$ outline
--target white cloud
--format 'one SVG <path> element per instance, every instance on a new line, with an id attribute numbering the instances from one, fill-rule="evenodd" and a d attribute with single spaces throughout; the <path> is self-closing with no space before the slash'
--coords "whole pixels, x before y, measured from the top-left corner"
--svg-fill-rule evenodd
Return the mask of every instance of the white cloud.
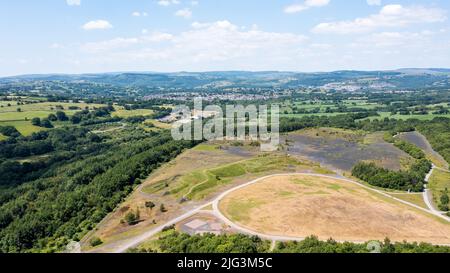
<path id="1" fill-rule="evenodd" d="M 85 30 L 94 30 L 105 29 L 109 29 L 113 27 L 108 21 L 104 20 L 93 20 L 95 21 L 91 21 L 83 25 L 82 28 Z"/>
<path id="2" fill-rule="evenodd" d="M 309 46 L 312 48 L 322 50 L 328 50 L 332 48 L 333 48 L 333 46 L 329 44 L 319 43 L 314 43 Z"/>
<path id="3" fill-rule="evenodd" d="M 342 21 L 322 23 L 314 27 L 312 31 L 316 33 L 334 33 L 341 34 L 362 33 L 372 31 L 379 28 L 390 27 L 402 27 L 413 24 L 422 23 L 429 23 L 442 22 L 447 19 L 445 10 L 437 8 L 428 8 L 421 6 L 414 6 L 404 7 L 401 5 L 386 5 L 381 9 L 379 13 L 363 18 L 358 18 L 351 21 Z"/>
<path id="4" fill-rule="evenodd" d="M 186 9 L 182 9 L 175 12 L 175 16 L 182 17 L 186 19 L 188 19 L 192 17 L 192 11 L 188 8 L 184 8 Z"/>
<path id="5" fill-rule="evenodd" d="M 81 0 L 66 0 L 67 5 L 72 6 L 80 6 L 81 4 Z"/>
<path id="6" fill-rule="evenodd" d="M 286 7 L 285 6 L 284 12 L 289 14 L 296 13 L 306 10 L 310 8 L 316 7 L 320 7 L 327 6 L 330 2 L 330 0 L 305 0 L 303 4 L 293 4 Z"/>
<path id="7" fill-rule="evenodd" d="M 123 38 L 119 37 L 114 39 L 100 42 L 93 42 L 84 44 L 81 46 L 81 50 L 90 53 L 94 53 L 111 50 L 129 47 L 129 46 L 137 44 L 140 41 L 136 38 Z"/>
<path id="8" fill-rule="evenodd" d="M 148 13 L 146 12 L 142 12 L 136 11 L 131 14 L 131 15 L 135 17 L 139 17 L 143 16 L 144 17 L 148 16 Z"/>
<path id="9" fill-rule="evenodd" d="M 367 4 L 371 6 L 380 6 L 381 4 L 381 0 L 367 0 Z"/>
<path id="10" fill-rule="evenodd" d="M 325 6 L 329 4 L 330 0 L 305 0 L 305 5 L 309 7 L 320 7 Z"/>
<path id="11" fill-rule="evenodd" d="M 358 46 L 366 48 L 370 47 L 385 48 L 391 48 L 395 47 L 404 49 L 406 47 L 416 47 L 420 45 L 429 40 L 429 36 L 434 34 L 425 30 L 424 32 L 386 32 L 374 33 L 368 36 L 360 38 L 353 44 L 354 47 Z"/>
<path id="12" fill-rule="evenodd" d="M 179 0 L 161 0 L 157 2 L 158 5 L 163 6 L 177 5 L 181 3 L 180 2 Z"/>
<path id="13" fill-rule="evenodd" d="M 161 32 L 155 31 L 157 32 L 154 32 L 150 35 L 141 37 L 140 40 L 143 42 L 154 42 L 158 43 L 166 41 L 170 41 L 173 40 L 174 36 L 172 34 Z"/>
<path id="14" fill-rule="evenodd" d="M 64 47 L 64 46 L 58 43 L 54 43 L 50 45 L 50 48 L 53 49 L 63 49 Z"/>
<path id="15" fill-rule="evenodd" d="M 297 13 L 305 10 L 309 8 L 301 4 L 294 4 L 286 7 L 285 6 L 284 12 L 287 13 Z"/>
<path id="16" fill-rule="evenodd" d="M 191 6 L 195 6 L 199 5 L 199 1 L 194 0 L 190 2 Z"/>
<path id="17" fill-rule="evenodd" d="M 193 23 L 191 28 L 187 31 L 175 34 L 160 32 L 146 33 L 137 38 L 118 38 L 106 41 L 86 44 L 81 47 L 84 52 L 91 54 L 92 61 L 106 65 L 140 66 L 147 67 L 152 64 L 158 64 L 158 70 L 186 69 L 191 71 L 194 67 L 199 70 L 211 70 L 213 65 L 226 69 L 258 69 L 281 68 L 283 63 L 287 62 L 298 66 L 298 59 L 308 40 L 306 36 L 290 33 L 265 32 L 254 27 L 243 28 L 225 20 L 208 23 Z"/>
<path id="18" fill-rule="evenodd" d="M 97 42 L 92 42 L 86 43 L 81 46 L 81 50 L 88 53 L 97 53 L 110 51 L 127 48 L 137 45 L 145 45 L 149 43 L 160 43 L 165 41 L 169 41 L 173 39 L 173 35 L 168 33 L 158 32 L 154 32 L 148 35 L 148 30 L 143 28 L 142 32 L 143 36 L 132 38 L 126 38 L 120 37 L 109 40 Z"/>
<path id="19" fill-rule="evenodd" d="M 163 6 L 169 6 L 170 5 L 170 1 L 164 0 L 160 0 L 162 1 L 158 1 L 158 5 Z"/>

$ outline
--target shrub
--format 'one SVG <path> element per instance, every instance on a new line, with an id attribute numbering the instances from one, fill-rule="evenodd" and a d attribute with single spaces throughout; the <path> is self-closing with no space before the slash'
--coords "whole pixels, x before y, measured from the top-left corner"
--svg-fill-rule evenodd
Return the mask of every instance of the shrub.
<path id="1" fill-rule="evenodd" d="M 53 121 L 53 122 L 58 120 L 55 114 L 49 114 L 47 119 L 51 121 Z"/>
<path id="2" fill-rule="evenodd" d="M 147 201 L 146 203 L 145 201 L 145 206 L 148 208 L 153 209 L 156 205 L 151 201 Z"/>
<path id="3" fill-rule="evenodd" d="M 100 238 L 96 237 L 93 237 L 90 241 L 90 245 L 93 247 L 99 246 L 99 245 L 103 244 L 103 242 Z"/>
<path id="4" fill-rule="evenodd" d="M 40 124 L 41 127 L 46 128 L 52 128 L 54 127 L 52 123 L 47 119 L 43 119 Z"/>
<path id="5" fill-rule="evenodd" d="M 125 221 L 126 221 L 128 225 L 135 225 L 139 222 L 140 218 L 140 213 L 138 208 L 135 213 L 133 212 L 128 212 L 125 217 Z"/>
<path id="6" fill-rule="evenodd" d="M 31 120 L 32 125 L 36 126 L 40 126 L 41 125 L 41 121 L 40 118 L 36 118 L 38 117 L 34 118 Z"/>
<path id="7" fill-rule="evenodd" d="M 56 116 L 59 121 L 68 121 L 69 119 L 65 113 L 66 112 L 61 111 L 57 111 L 59 112 L 56 112 Z"/>

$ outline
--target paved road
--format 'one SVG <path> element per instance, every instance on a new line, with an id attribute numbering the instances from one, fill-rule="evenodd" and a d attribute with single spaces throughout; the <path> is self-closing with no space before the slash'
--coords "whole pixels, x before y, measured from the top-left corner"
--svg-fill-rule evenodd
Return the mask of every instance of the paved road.
<path id="1" fill-rule="evenodd" d="M 299 237 L 281 236 L 263 234 L 243 227 L 238 225 L 227 218 L 221 213 L 218 207 L 220 202 L 224 197 L 233 192 L 248 186 L 252 185 L 268 178 L 291 175 L 303 175 L 337 179 L 354 184 L 380 194 L 386 197 L 397 201 L 438 217 L 450 222 L 450 218 L 444 216 L 440 213 L 428 210 L 409 202 L 394 197 L 385 192 L 369 187 L 360 183 L 349 179 L 326 175 L 306 173 L 286 173 L 282 174 L 276 174 L 262 177 L 235 187 L 224 192 L 211 202 L 203 204 L 202 205 L 183 214 L 175 218 L 161 226 L 152 229 L 140 235 L 130 239 L 115 243 L 112 252 L 117 253 L 121 253 L 130 248 L 135 247 L 162 231 L 164 227 L 172 225 L 184 220 L 200 212 L 205 206 L 212 205 L 213 207 L 213 213 L 220 219 L 233 228 L 245 234 L 258 236 L 264 239 L 275 241 L 300 241 L 304 239 Z M 103 246 L 106 248 L 109 246 Z"/>
<path id="2" fill-rule="evenodd" d="M 433 196 L 431 191 L 429 189 L 425 189 L 423 193 L 423 197 L 424 201 L 429 209 L 431 211 L 435 214 L 443 215 L 441 214 L 445 213 L 441 211 L 435 208 L 435 207 L 432 200 Z M 439 168 L 433 164 L 432 168 L 425 178 L 425 182 L 427 182 L 428 183 L 435 169 L 443 171 L 448 172 L 447 170 L 440 168 Z"/>

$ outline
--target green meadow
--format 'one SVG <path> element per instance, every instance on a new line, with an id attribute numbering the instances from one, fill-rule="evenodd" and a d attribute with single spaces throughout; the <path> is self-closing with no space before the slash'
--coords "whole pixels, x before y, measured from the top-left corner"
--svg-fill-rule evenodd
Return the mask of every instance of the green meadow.
<path id="1" fill-rule="evenodd" d="M 22 135 L 27 136 L 45 129 L 43 128 L 31 125 L 31 120 L 36 117 L 41 118 L 47 118 L 49 114 L 54 114 L 58 111 L 64 111 L 69 117 L 79 111 L 86 109 L 91 110 L 105 106 L 101 104 L 73 103 L 51 102 L 43 102 L 19 105 L 17 101 L 0 101 L 0 126 L 14 126 Z"/>

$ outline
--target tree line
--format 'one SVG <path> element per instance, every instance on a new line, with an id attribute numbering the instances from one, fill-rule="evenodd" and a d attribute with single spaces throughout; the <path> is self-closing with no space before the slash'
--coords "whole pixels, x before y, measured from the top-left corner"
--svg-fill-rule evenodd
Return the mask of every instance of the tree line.
<path id="1" fill-rule="evenodd" d="M 426 243 L 391 242 L 387 237 L 384 241 L 375 241 L 363 243 L 339 242 L 332 239 L 325 241 L 321 241 L 315 236 L 311 236 L 300 242 L 295 241 L 289 242 L 277 242 L 273 251 L 270 251 L 270 242 L 263 240 L 256 236 L 250 236 L 241 234 L 221 235 L 208 234 L 200 235 L 190 235 L 174 231 L 157 239 L 156 244 L 159 248 L 138 248 L 130 249 L 129 252 L 134 253 L 154 253 L 158 252 L 165 253 L 255 253 L 359 253 L 369 253 L 373 252 L 384 253 L 450 253 L 450 247 L 446 246 L 437 246 Z"/>
<path id="2" fill-rule="evenodd" d="M 361 162 L 355 165 L 352 170 L 352 175 L 370 184 L 371 185 L 383 188 L 415 192 L 422 192 L 424 189 L 424 178 L 431 168 L 431 164 L 427 159 L 422 159 L 412 165 L 411 169 L 407 171 L 395 171 L 386 169 L 378 166 L 374 163 Z"/>

